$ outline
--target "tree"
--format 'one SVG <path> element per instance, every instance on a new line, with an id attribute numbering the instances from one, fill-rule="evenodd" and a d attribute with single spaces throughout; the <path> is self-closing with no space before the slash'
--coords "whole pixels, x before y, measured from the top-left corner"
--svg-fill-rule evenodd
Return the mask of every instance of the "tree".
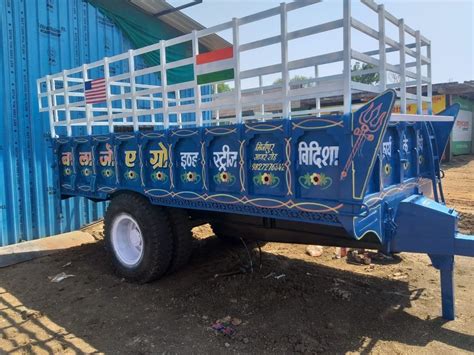
<path id="1" fill-rule="evenodd" d="M 225 83 L 218 83 L 217 86 L 217 93 L 222 93 L 231 91 L 231 89 L 229 85 Z"/>
<path id="2" fill-rule="evenodd" d="M 292 84 L 311 79 L 303 75 L 295 75 L 294 77 L 290 79 L 290 85 Z M 274 85 L 283 83 L 283 79 L 281 77 L 273 82 Z"/>
<path id="3" fill-rule="evenodd" d="M 371 73 L 369 74 L 365 74 L 353 76 L 352 79 L 353 81 L 362 83 L 367 84 L 375 84 L 379 83 L 380 79 L 379 73 Z M 374 65 L 366 63 L 361 64 L 360 62 L 356 62 L 352 67 L 351 71 L 354 72 L 364 70 L 374 69 L 375 67 Z"/>

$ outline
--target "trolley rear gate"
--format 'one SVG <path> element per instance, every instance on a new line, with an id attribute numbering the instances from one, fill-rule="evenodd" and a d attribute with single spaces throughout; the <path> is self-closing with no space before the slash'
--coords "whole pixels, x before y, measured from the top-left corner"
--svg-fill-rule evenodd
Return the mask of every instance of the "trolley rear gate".
<path id="1" fill-rule="evenodd" d="M 474 255 L 474 237 L 459 234 L 457 228 L 458 214 L 445 206 L 441 183 L 440 160 L 459 109 L 456 104 L 433 116 L 431 110 L 431 74 L 430 41 L 372 1 L 362 0 L 363 5 L 376 12 L 379 28 L 373 29 L 351 16 L 351 1 L 345 0 L 340 19 L 295 30 L 288 30 L 288 16 L 295 10 L 306 7 L 312 11 L 324 5 L 316 0 L 290 3 L 249 16 L 89 64 L 38 80 L 40 111 L 48 112 L 57 160 L 58 181 L 63 197 L 84 196 L 94 200 L 112 200 L 106 219 L 106 235 L 116 267 L 122 275 L 137 281 L 149 281 L 184 263 L 189 254 L 188 235 L 176 226 L 187 224 L 188 216 L 206 216 L 219 227 L 227 226 L 229 233 L 257 234 L 254 238 L 275 240 L 279 230 L 291 231 L 284 241 L 372 247 L 387 252 L 409 251 L 427 253 L 441 273 L 444 318 L 454 318 L 453 273 L 454 255 Z M 290 61 L 288 53 L 291 40 L 342 29 L 343 50 Z M 241 71 L 241 54 L 278 43 L 281 48 L 280 63 Z M 280 35 L 245 43 L 240 42 L 240 26 L 277 17 L 281 28 Z M 206 53 L 199 53 L 199 39 L 225 30 L 232 30 L 232 47 Z M 318 67 L 339 62 L 342 72 L 298 81 L 290 80 L 290 71 Z M 351 36 L 354 29 L 377 40 L 380 48 L 367 52 L 355 51 L 351 45 Z M 178 44 L 190 46 L 191 57 L 167 63 L 168 51 Z M 140 217 L 140 212 L 127 205 L 125 195 L 141 209 L 152 209 L 162 222 L 159 226 Z M 135 69 L 135 58 L 153 53 L 160 57 L 159 65 Z M 342 107 L 321 107 L 321 99 L 343 95 Z M 354 76 L 379 74 L 379 82 L 371 85 L 353 81 Z M 280 72 L 282 81 L 263 87 L 262 77 Z M 372 101 L 355 105 L 352 94 L 372 93 Z M 232 82 L 233 90 L 219 94 L 213 85 L 219 82 Z M 399 28 L 398 39 L 389 38 L 385 32 L 386 22 Z M 178 83 L 176 73 L 191 67 L 194 76 Z M 350 71 L 355 59 L 371 65 L 367 70 Z M 417 102 L 418 115 L 405 114 L 408 102 Z M 120 62 L 126 70 L 111 75 L 109 65 Z M 387 72 L 398 73 L 401 81 L 391 84 L 387 79 Z M 397 63 L 388 62 L 387 53 L 399 52 Z M 391 114 L 395 100 L 400 100 L 401 114 Z M 251 78 L 258 79 L 259 86 L 241 84 Z M 87 128 L 87 135 L 77 135 L 77 128 Z M 415 86 L 416 94 L 407 92 L 407 86 Z M 168 234 L 162 223 L 170 225 Z M 312 99 L 313 105 L 302 105 Z"/>

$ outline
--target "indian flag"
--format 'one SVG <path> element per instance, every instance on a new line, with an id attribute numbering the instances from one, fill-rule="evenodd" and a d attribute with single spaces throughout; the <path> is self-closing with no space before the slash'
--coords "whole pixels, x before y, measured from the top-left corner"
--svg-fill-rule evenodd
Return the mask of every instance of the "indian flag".
<path id="1" fill-rule="evenodd" d="M 196 69 L 197 83 L 200 85 L 226 80 L 230 80 L 234 78 L 234 69 L 233 46 L 197 55 L 196 58 Z"/>

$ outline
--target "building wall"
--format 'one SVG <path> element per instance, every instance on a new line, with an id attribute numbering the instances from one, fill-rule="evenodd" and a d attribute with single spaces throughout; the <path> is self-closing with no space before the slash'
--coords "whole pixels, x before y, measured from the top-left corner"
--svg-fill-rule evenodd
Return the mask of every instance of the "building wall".
<path id="1" fill-rule="evenodd" d="M 461 98 L 457 97 L 453 97 L 452 100 L 453 103 L 460 103 L 461 108 L 454 126 L 452 134 L 452 144 L 451 146 L 453 155 L 471 154 L 473 147 L 473 114 L 474 102 Z"/>
<path id="2" fill-rule="evenodd" d="M 47 115 L 38 113 L 36 93 L 36 79 L 46 75 L 123 52 L 130 48 L 130 44 L 112 22 L 83 0 L 1 0 L 0 5 L 0 36 L 2 43 L 0 47 L 0 240 L 0 246 L 72 230 L 101 217 L 106 207 L 103 203 L 93 203 L 82 198 L 77 198 L 60 201 L 49 138 L 49 127 Z"/>

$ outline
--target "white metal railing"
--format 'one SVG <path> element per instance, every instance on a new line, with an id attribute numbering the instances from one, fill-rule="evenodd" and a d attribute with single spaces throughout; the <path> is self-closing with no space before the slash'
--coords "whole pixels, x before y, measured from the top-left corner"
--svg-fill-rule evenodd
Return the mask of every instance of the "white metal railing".
<path id="1" fill-rule="evenodd" d="M 353 93 L 379 93 L 389 88 L 395 89 L 400 100 L 400 114 L 405 114 L 408 103 L 417 102 L 418 114 L 423 114 L 423 102 L 427 103 L 427 112 L 431 115 L 431 45 L 430 41 L 372 0 L 361 0 L 362 4 L 375 12 L 378 17 L 378 28 L 373 28 L 351 15 L 351 0 L 343 0 L 341 19 L 288 31 L 288 13 L 306 7 L 316 15 L 321 10 L 309 7 L 322 7 L 321 0 L 308 0 L 284 3 L 277 7 L 215 26 L 104 59 L 40 79 L 36 82 L 40 111 L 49 113 L 52 136 L 63 135 L 72 136 L 76 127 L 86 127 L 87 134 L 93 134 L 96 127 L 113 132 L 116 126 L 128 126 L 137 131 L 144 126 L 162 127 L 216 125 L 256 120 L 266 120 L 276 118 L 291 118 L 303 115 L 319 115 L 327 111 L 321 104 L 321 99 L 343 95 L 343 106 L 333 109 L 344 112 L 351 112 Z M 195 70 L 193 80 L 170 85 L 167 77 L 170 69 L 193 65 L 195 69 L 200 39 L 226 30 L 231 30 L 233 51 L 232 66 L 234 71 L 233 88 L 230 92 L 218 93 L 213 85 L 199 85 Z M 342 50 L 308 56 L 302 59 L 290 60 L 288 50 L 290 41 L 339 29 L 342 30 Z M 279 63 L 241 71 L 241 54 L 280 43 L 281 51 Z M 280 30 L 278 35 L 245 43 L 240 40 L 241 26 L 279 16 Z M 85 98 L 87 81 L 104 78 L 106 83 L 105 97 L 102 103 L 88 103 Z M 378 48 L 370 51 L 356 51 L 352 45 L 353 30 L 378 41 Z M 172 62 L 166 63 L 166 50 L 172 46 L 186 43 L 192 47 L 192 56 Z M 158 65 L 141 67 L 137 66 L 137 58 L 150 53 L 159 53 L 161 59 Z M 290 82 L 290 72 L 312 67 L 314 78 Z M 343 70 L 329 75 L 320 76 L 320 67 L 332 63 L 342 64 Z M 366 84 L 354 81 L 353 77 L 377 73 L 380 80 L 376 83 Z M 399 35 L 394 39 L 387 36 L 385 29 L 387 22 L 397 26 Z M 281 75 L 281 82 L 270 85 L 263 85 L 263 77 L 276 74 Z M 352 71 L 355 61 L 371 65 L 363 70 Z M 251 87 L 243 87 L 242 82 L 248 79 L 258 79 L 258 85 Z M 388 83 L 387 76 L 391 72 L 400 77 L 399 82 Z M 399 52 L 398 60 L 390 63 L 386 55 L 393 52 Z M 407 92 L 408 85 L 415 88 L 415 94 Z M 407 43 L 406 36 L 411 36 L 415 39 L 413 43 Z M 309 47 L 317 49 L 318 43 L 308 42 Z M 309 99 L 314 105 L 301 105 Z M 422 75 L 424 66 L 428 75 Z M 422 54 L 422 48 L 426 48 L 426 55 Z M 423 96 L 423 86 L 427 92 Z"/>

